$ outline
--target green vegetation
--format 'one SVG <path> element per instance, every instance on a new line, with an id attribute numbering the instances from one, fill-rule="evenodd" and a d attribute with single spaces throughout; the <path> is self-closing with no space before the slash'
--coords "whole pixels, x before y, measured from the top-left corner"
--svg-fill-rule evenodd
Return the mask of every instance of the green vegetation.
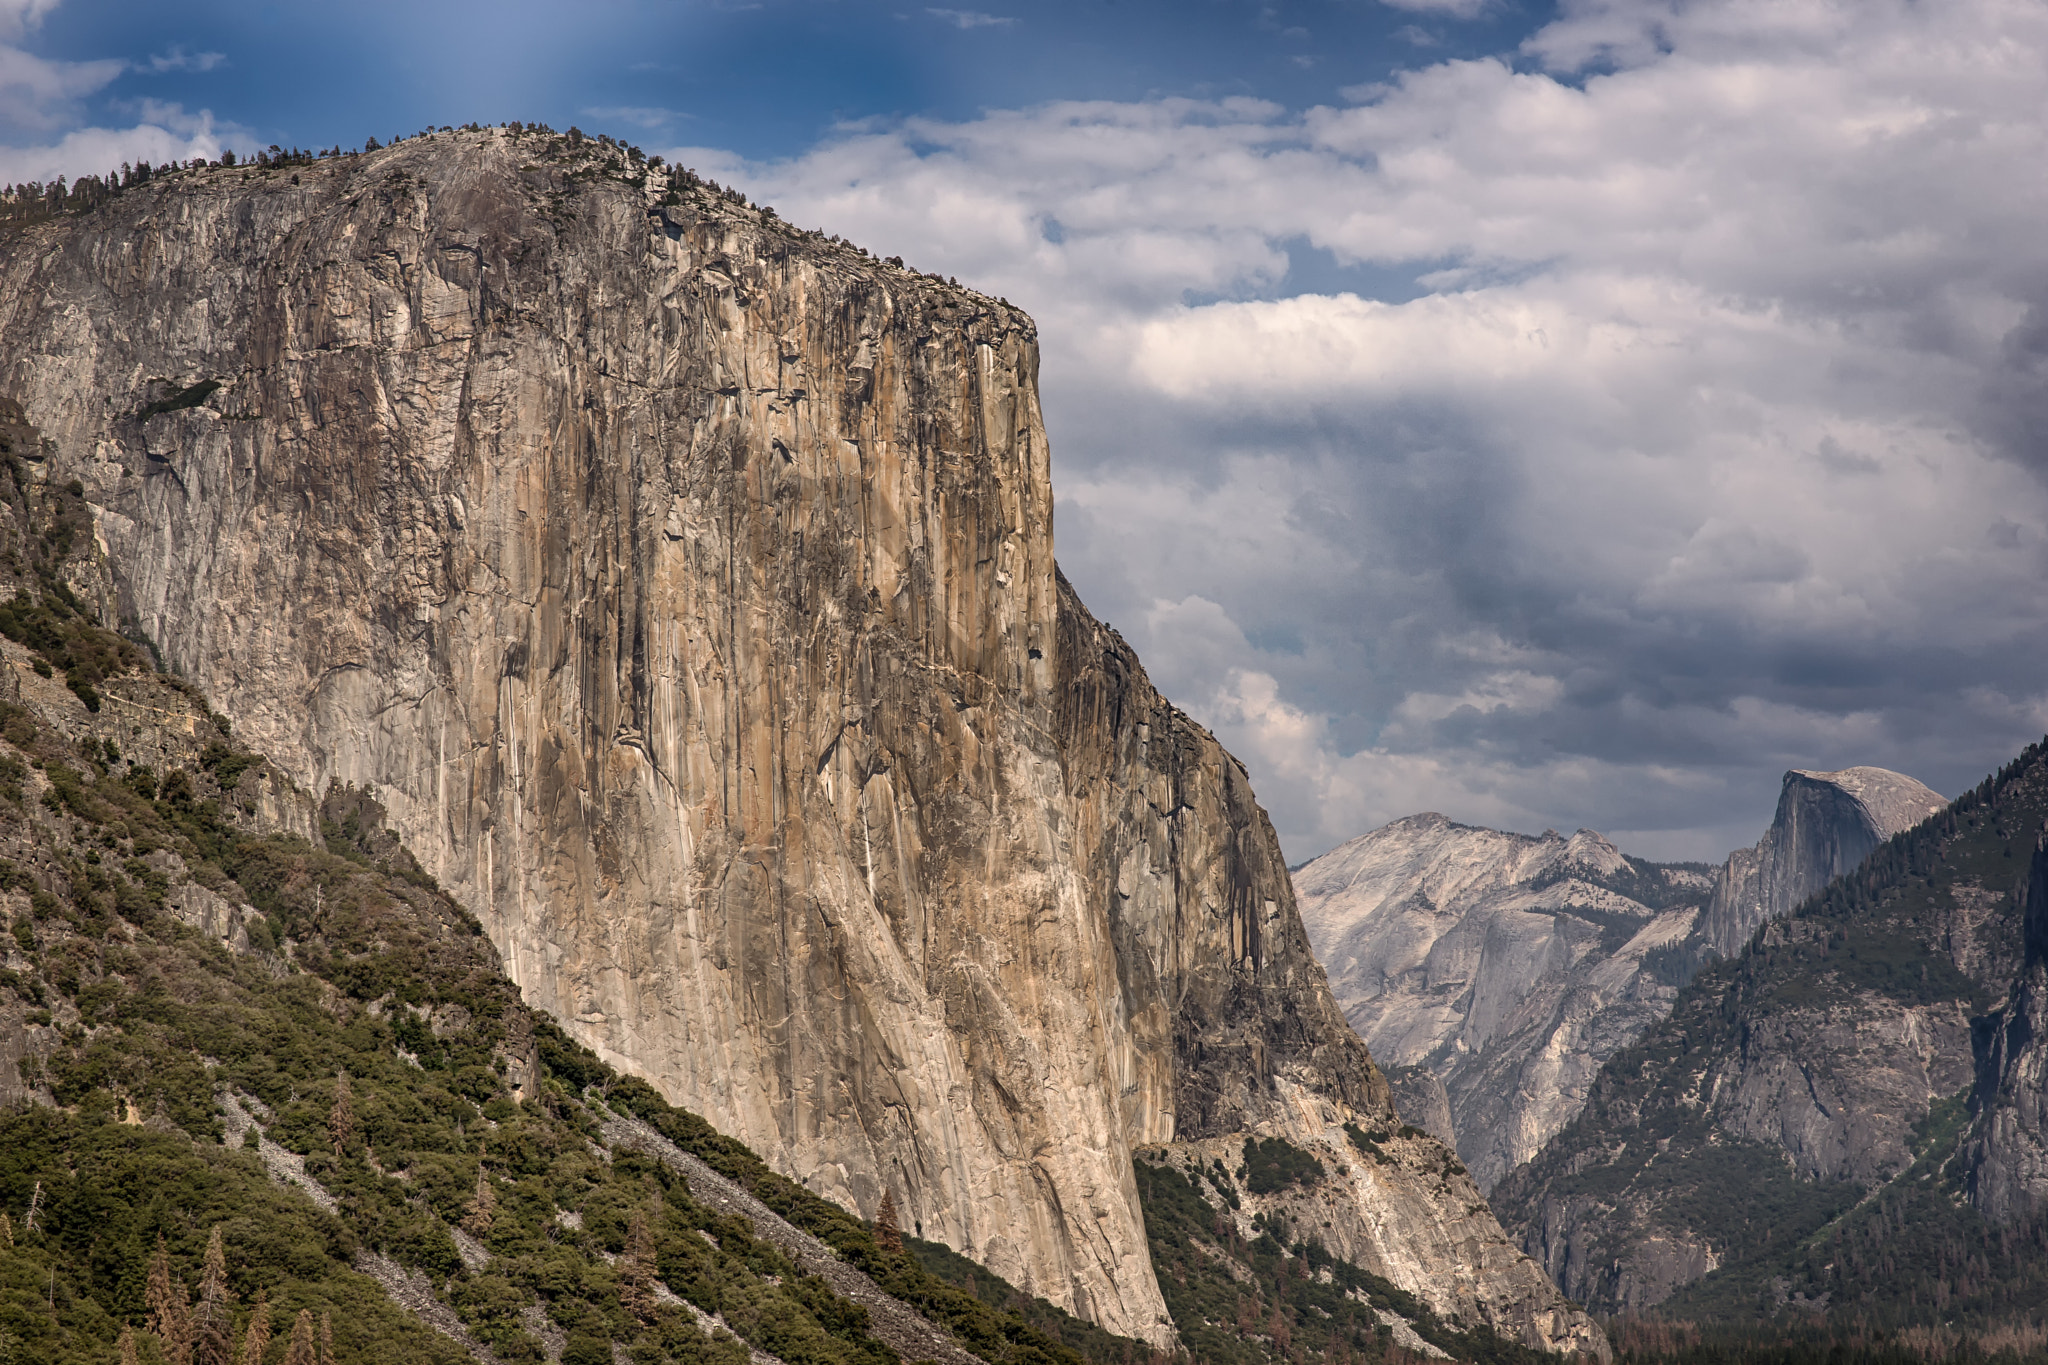
<path id="1" fill-rule="evenodd" d="M 1855 1330 L 1844 1332 L 1818 1319 L 1794 1318 L 1765 1326 L 1703 1324 L 1687 1320 L 1623 1318 L 1608 1323 L 1618 1365 L 1926 1365 L 1933 1360 L 1958 1365 L 2021 1365 L 2048 1360 L 2048 1331 L 2003 1331 L 1980 1337 L 1949 1331 L 1925 1329 L 1894 1332 Z"/>
<path id="2" fill-rule="evenodd" d="M 1135 1165 L 1152 1259 L 1171 1316 L 1192 1359 L 1206 1365 L 1316 1365 L 1418 1358 L 1403 1352 L 1375 1310 L 1386 1310 L 1410 1321 L 1421 1338 L 1463 1360 L 1494 1365 L 1531 1365 L 1549 1358 L 1485 1329 L 1462 1331 L 1440 1320 L 1424 1303 L 1385 1280 L 1335 1257 L 1313 1240 L 1287 1242 L 1287 1229 L 1269 1224 L 1254 1241 L 1239 1237 L 1234 1220 L 1224 1215 L 1177 1169 L 1141 1159 Z"/>
<path id="3" fill-rule="evenodd" d="M 719 1133 L 699 1116 L 670 1107 L 645 1081 L 617 1075 L 586 1050 L 570 1042 L 550 1020 L 535 1019 L 542 1061 L 549 1072 L 578 1088 L 600 1088 L 609 1107 L 643 1120 L 674 1144 L 743 1187 L 779 1216 L 819 1239 L 887 1291 L 953 1333 L 965 1347 L 992 1365 L 1081 1365 L 1082 1360 L 1119 1361 L 1146 1347 L 1075 1323 L 1045 1304 L 1033 1316 L 1054 1326 L 1044 1331 L 1007 1303 L 1018 1292 L 982 1268 L 950 1276 L 936 1272 L 956 1269 L 954 1262 L 934 1257 L 929 1265 L 904 1238 L 902 1248 L 884 1249 L 872 1225 L 773 1171 L 746 1146 Z"/>
<path id="4" fill-rule="evenodd" d="M 1348 1122 L 1344 1126 L 1344 1131 L 1352 1146 L 1361 1153 L 1370 1157 L 1379 1164 L 1393 1164 L 1394 1158 L 1383 1150 L 1382 1145 L 1392 1139 L 1393 1134 L 1386 1130 L 1365 1131 L 1354 1123 Z"/>
<path id="5" fill-rule="evenodd" d="M 981 1268 L 926 1244 L 884 1249 L 871 1226 L 769 1170 L 752 1152 L 606 1066 L 520 1002 L 473 919 L 437 888 L 387 829 L 367 793 L 337 787 L 319 807 L 320 845 L 256 829 L 235 792 L 258 758 L 233 746 L 225 724 L 176 680 L 129 671 L 104 684 L 168 720 L 190 754 L 161 775 L 124 757 L 111 735 L 68 740 L 31 707 L 0 706 L 0 890 L 13 890 L 14 970 L 0 971 L 0 1013 L 28 1021 L 22 1083 L 41 1100 L 0 1117 L 0 1349 L 40 1362 L 112 1361 L 123 1329 L 134 1330 L 143 1362 L 167 1361 L 202 1328 L 240 1344 L 260 1317 L 279 1325 L 265 1360 L 281 1359 L 295 1314 L 328 1315 L 338 1361 L 461 1361 L 466 1353 L 395 1307 L 357 1262 L 372 1253 L 415 1275 L 505 1362 L 540 1361 L 539 1328 L 566 1334 L 565 1360 L 611 1360 L 615 1342 L 636 1361 L 745 1365 L 740 1340 L 705 1335 L 683 1302 L 720 1317 L 739 1337 L 793 1365 L 897 1365 L 859 1307 L 795 1266 L 747 1224 L 696 1203 L 683 1178 L 651 1157 L 594 1147 L 607 1110 L 644 1119 L 947 1327 L 991 1365 L 1121 1364 L 1144 1350 L 1027 1298 Z M 141 651 L 44 597 L 0 607 L 34 647 L 136 665 Z M 186 878 L 254 911 L 243 948 L 195 930 L 173 909 Z M 334 1214 L 273 1182 L 263 1162 L 282 1150 L 336 1201 Z M 216 1289 L 205 1324 L 184 1294 L 201 1284 Z M 217 1237 L 221 1267 L 209 1278 L 206 1249 Z M 48 779 L 39 800 L 26 790 L 35 770 Z M 149 1289 L 160 1246 L 162 1293 Z"/>
<path id="6" fill-rule="evenodd" d="M 1062 1344 L 1088 1361 L 1119 1362 L 1130 1353 L 1133 1343 L 1076 1318 L 1042 1299 L 1030 1297 L 975 1262 L 942 1245 L 906 1236 L 901 1239 L 923 1273 L 935 1280 L 960 1289 L 1001 1315 L 1001 1331 L 1014 1332 L 1017 1319 L 1043 1337 Z M 1062 1358 L 1041 1349 L 1040 1353 L 1050 1359 Z M 998 1320 L 985 1319 L 993 1328 Z"/>
<path id="7" fill-rule="evenodd" d="M 1722 1267 L 1659 1307 L 1660 1316 L 1727 1324 L 1812 1320 L 1833 1334 L 1930 1329 L 2003 1330 L 2018 1322 L 2041 1325 L 2048 1300 L 2048 1219 L 2001 1230 L 1986 1226 L 1964 1199 L 1961 1152 L 1970 1123 L 1961 1095 L 1934 1106 L 1918 1125 L 1912 1168 L 1878 1188 L 1802 1179 L 1780 1149 L 1723 1130 L 1709 1096 L 1732 1062 L 1764 1037 L 1803 1037 L 1816 1018 L 1873 1000 L 1907 1006 L 1957 1005 L 1975 1015 L 2001 1001 L 2021 957 L 2018 898 L 2036 833 L 2048 818 L 2048 755 L 2038 744 L 1940 813 L 1893 839 L 1783 922 L 1762 927 L 1740 957 L 1710 965 L 1681 993 L 1671 1016 L 1607 1063 L 1579 1119 L 1493 1192 L 1493 1205 L 1510 1227 L 1529 1224 L 1544 1205 L 1598 1208 L 1613 1245 L 1585 1248 L 1593 1264 L 1611 1263 L 1630 1238 L 1669 1229 L 1712 1246 Z M 1970 972 L 1958 962 L 1950 937 L 1963 898 L 1988 916 Z M 1844 1062 L 1810 1051 L 1801 1060 L 1818 1077 Z"/>
<path id="8" fill-rule="evenodd" d="M 1315 1184 L 1323 1178 L 1323 1169 L 1315 1158 L 1279 1137 L 1263 1140 L 1250 1138 L 1244 1146 L 1244 1166 L 1238 1175 L 1247 1190 L 1256 1195 L 1270 1194 L 1294 1184 Z"/>
<path id="9" fill-rule="evenodd" d="M 62 673 L 69 687 L 89 711 L 98 712 L 102 703 L 97 688 L 109 677 L 132 671 L 142 665 L 141 651 L 131 642 L 93 626 L 83 614 L 82 605 L 61 581 L 52 580 L 46 593 L 37 598 L 24 594 L 0 605 L 0 635 L 32 648 L 51 671 Z"/>

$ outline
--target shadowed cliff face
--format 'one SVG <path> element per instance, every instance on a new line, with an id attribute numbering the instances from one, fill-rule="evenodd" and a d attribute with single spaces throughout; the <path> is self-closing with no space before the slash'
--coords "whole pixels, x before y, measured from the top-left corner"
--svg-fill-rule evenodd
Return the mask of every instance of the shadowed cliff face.
<path id="1" fill-rule="evenodd" d="M 1965 1151 L 1970 1197 L 1975 1206 L 1995 1223 L 2010 1225 L 2048 1210 L 2048 835 L 2040 835 L 2022 893 L 2024 960 L 2003 1009 L 1978 1023 L 1978 1072 L 1973 1104 L 1979 1123 Z"/>
<path id="2" fill-rule="evenodd" d="M 905 1224 L 1118 1331 L 1171 1338 L 1144 1244 L 1128 1147 L 1256 1129 L 1320 1132 L 1350 1111 L 1385 1113 L 1386 1085 L 1343 1023 L 1309 952 L 1273 836 L 1239 766 L 1162 700 L 1122 643 L 1091 619 L 1057 577 L 1048 463 L 1035 389 L 1036 335 L 1014 309 L 812 236 L 604 148 L 500 131 L 442 136 L 272 175 L 214 170 L 129 192 L 89 220 L 39 225 L 3 253 L 0 382 L 56 442 L 48 477 L 83 480 L 99 517 L 114 600 L 235 718 L 239 732 L 317 790 L 338 779 L 373 789 L 394 826 L 444 884 L 476 910 L 526 995 L 610 1059 L 701 1111 L 782 1169 L 867 1214 L 893 1188 Z M 1456 1249 L 1406 1256 L 1392 1274 L 1446 1309 L 1530 1327 L 1549 1345 L 1591 1338 L 1533 1268 L 1463 1276 L 1459 1307 L 1437 1288 Z"/>
<path id="3" fill-rule="evenodd" d="M 1738 954 L 1759 925 L 1784 916 L 1837 877 L 1855 868 L 1882 842 L 1942 809 L 1947 800 L 1910 777 L 1879 768 L 1856 767 L 1834 772 L 1787 771 L 1772 826 L 1755 847 L 1732 853 L 1716 880 L 1714 894 L 1700 922 L 1698 934 L 1714 956 Z"/>

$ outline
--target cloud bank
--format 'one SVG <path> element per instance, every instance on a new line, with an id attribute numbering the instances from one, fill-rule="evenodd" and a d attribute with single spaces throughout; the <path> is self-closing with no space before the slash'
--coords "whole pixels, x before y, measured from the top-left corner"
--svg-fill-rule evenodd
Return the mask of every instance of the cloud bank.
<path id="1" fill-rule="evenodd" d="M 848 128 L 795 161 L 753 165 L 692 147 L 673 154 L 808 222 L 1026 304 L 1042 322 L 1063 561 L 1093 606 L 1132 638 L 1163 687 L 1240 753 L 1295 858 L 1419 808 L 1526 829 L 1593 825 L 1657 856 L 1713 857 L 1756 837 L 1785 766 L 1893 765 L 1953 792 L 2047 728 L 2048 526 L 2048 177 L 2048 9 L 2018 0 L 1652 3 L 1572 3 L 1516 60 L 1443 61 L 1305 113 L 1251 100 L 1060 104 L 955 122 Z"/>
<path id="2" fill-rule="evenodd" d="M 137 64 L 118 58 L 71 61 L 42 57 L 19 45 L 60 0 L 0 0 L 0 184 L 40 182 L 112 172 L 122 164 L 219 157 L 230 136 L 243 130 L 217 125 L 208 110 L 189 115 L 180 104 L 143 99 L 131 107 L 137 122 L 123 127 L 80 126 L 84 100 L 105 91 L 119 77 L 130 70 L 151 74 L 213 71 L 225 62 L 224 54 L 212 51 L 192 52 L 179 45 Z M 245 147 L 253 141 L 244 133 L 239 140 Z"/>

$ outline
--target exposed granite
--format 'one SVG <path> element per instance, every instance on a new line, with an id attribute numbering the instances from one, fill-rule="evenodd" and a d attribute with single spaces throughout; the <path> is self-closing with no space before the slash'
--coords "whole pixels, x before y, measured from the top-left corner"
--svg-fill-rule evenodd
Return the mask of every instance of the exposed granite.
<path id="1" fill-rule="evenodd" d="M 1781 917 L 1883 841 L 1942 807 L 1943 799 L 1911 777 L 1863 766 L 1832 773 L 1788 771 L 1773 824 L 1755 847 L 1735 852 L 1710 880 L 1701 870 L 1628 858 L 1593 830 L 1534 837 L 1458 825 L 1435 813 L 1409 817 L 1360 837 L 1310 862 L 1295 875 L 1306 925 L 1344 1011 L 1383 1063 L 1432 1071 L 1445 1085 L 1458 1152 L 1487 1190 L 1578 1115 L 1601 1064 L 1669 1013 L 1678 989 L 1706 962 L 1738 950 L 1761 923 Z"/>
<path id="2" fill-rule="evenodd" d="M 1833 772 L 1787 771 L 1773 824 L 1754 848 L 1733 852 L 1720 873 L 1700 927 L 1701 938 L 1717 957 L 1737 954 L 1760 925 L 1785 915 L 1837 877 L 1859 865 L 1878 845 L 1945 807 L 1947 800 L 1911 777 L 1877 767 L 1854 767 Z"/>
<path id="3" fill-rule="evenodd" d="M 303 786 L 359 785 L 439 880 L 475 910 L 525 993 L 613 1063 L 640 1073 L 821 1192 L 867 1214 L 893 1188 L 908 1226 L 1117 1331 L 1170 1342 L 1139 1219 L 1129 1146 L 1386 1111 L 1386 1085 L 1338 1014 L 1302 932 L 1276 842 L 1238 764 L 1152 690 L 1126 647 L 1091 619 L 1056 574 L 1033 324 L 1008 305 L 872 259 L 606 147 L 493 131 L 446 134 L 280 172 L 216 169 L 163 178 L 81 219 L 24 228 L 0 248 L 0 382 L 52 440 L 40 476 L 82 480 L 97 511 L 108 599 Z M 1539 1278 L 1430 1261 L 1420 1282 L 1458 1285 L 1539 1345 L 1571 1345 L 1588 1329 Z M 189 406 L 143 414 L 205 378 L 221 385 Z"/>

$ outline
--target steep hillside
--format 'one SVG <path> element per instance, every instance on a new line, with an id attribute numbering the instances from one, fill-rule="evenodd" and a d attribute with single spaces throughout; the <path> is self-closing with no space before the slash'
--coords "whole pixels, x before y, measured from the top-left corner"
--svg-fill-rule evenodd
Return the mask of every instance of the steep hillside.
<path id="1" fill-rule="evenodd" d="M 2043 1221 L 2048 1212 L 2048 829 L 2037 835 L 2030 871 L 2022 895 L 2023 964 L 2006 1003 L 1975 1025 L 1978 1067 L 1971 1108 L 1978 1118 L 1963 1156 L 1971 1201 L 1989 1220 L 2009 1226 Z"/>
<path id="2" fill-rule="evenodd" d="M 1892 840 L 1789 917 L 1763 926 L 1739 957 L 1710 966 L 1682 994 L 1670 1018 L 1607 1064 L 1580 1118 L 1493 1192 L 1495 1206 L 1570 1292 L 1607 1311 L 1646 1309 L 1727 1321 L 1816 1316 L 1838 1326 L 1981 1328 L 2040 1322 L 2048 1297 L 2048 1223 L 2020 1202 L 1989 1198 L 1998 1106 L 1979 1095 L 1972 1023 L 2013 997 L 2023 963 L 2022 915 L 2032 853 L 2048 812 L 2048 756 L 2037 746 L 1938 815 Z M 2024 1068 L 2012 1068 L 2002 1092 L 1993 1067 L 1989 1093 L 2039 1107 Z M 1999 1027 L 1997 1015 L 1977 1026 L 1984 1040 Z"/>
<path id="3" fill-rule="evenodd" d="M 1282 1136 L 1309 1145 L 1392 1117 L 1385 1083 L 1337 1011 L 1303 935 L 1277 845 L 1239 765 L 1152 689 L 1129 649 L 1091 618 L 1056 573 L 1034 327 L 1017 309 L 804 230 L 619 145 L 517 127 L 438 133 L 358 156 L 161 174 L 84 214 L 20 228 L 0 249 L 0 383 L 42 430 L 41 477 L 81 487 L 103 555 L 77 586 L 108 618 L 132 621 L 303 789 L 341 781 L 370 793 L 430 874 L 479 920 L 529 1004 L 824 1197 L 868 1216 L 892 1199 L 906 1227 L 1105 1327 L 1167 1347 L 1176 1335 L 1149 1260 L 1132 1146 Z M 1598 1338 L 1525 1260 L 1483 1261 L 1436 1230 L 1466 1217 L 1437 1186 L 1388 1179 L 1351 1190 L 1362 1257 L 1448 1318 L 1529 1326 L 1531 1343 L 1564 1347 Z"/>
<path id="4" fill-rule="evenodd" d="M 640 1083 L 622 1078 L 523 1005 L 478 924 L 420 870 L 361 791 L 337 788 L 319 805 L 231 738 L 231 727 L 183 681 L 154 672 L 143 648 L 99 627 L 64 578 L 91 556 L 76 492 L 37 484 L 17 458 L 0 468 L 0 928 L 0 1360 L 53 1362 L 242 1360 L 269 1324 L 268 1365 L 284 1360 L 302 1327 L 323 1365 L 400 1361 L 633 1361 L 877 1365 L 922 1358 L 950 1365 L 1062 1365 L 1129 1360 L 1135 1348 L 993 1281 L 995 1308 L 959 1290 Z"/>
<path id="5" fill-rule="evenodd" d="M 1397 821 L 1310 861 L 1295 877 L 1305 925 L 1346 1014 L 1383 1064 L 1426 1071 L 1442 1082 L 1459 1154 L 1487 1190 L 1578 1114 L 1600 1065 L 1668 1013 L 1678 990 L 1701 965 L 1738 947 L 1756 925 L 1784 913 L 1888 837 L 1939 808 L 1942 798 L 1910 778 L 1871 767 L 1836 773 L 1787 772 L 1773 823 L 1756 848 L 1738 851 L 1711 877 L 1700 865 L 1660 866 L 1625 856 L 1592 830 L 1537 838 L 1458 825 L 1432 813 Z M 1434 1101 L 1425 1086 L 1413 1092 L 1425 1105 Z"/>

